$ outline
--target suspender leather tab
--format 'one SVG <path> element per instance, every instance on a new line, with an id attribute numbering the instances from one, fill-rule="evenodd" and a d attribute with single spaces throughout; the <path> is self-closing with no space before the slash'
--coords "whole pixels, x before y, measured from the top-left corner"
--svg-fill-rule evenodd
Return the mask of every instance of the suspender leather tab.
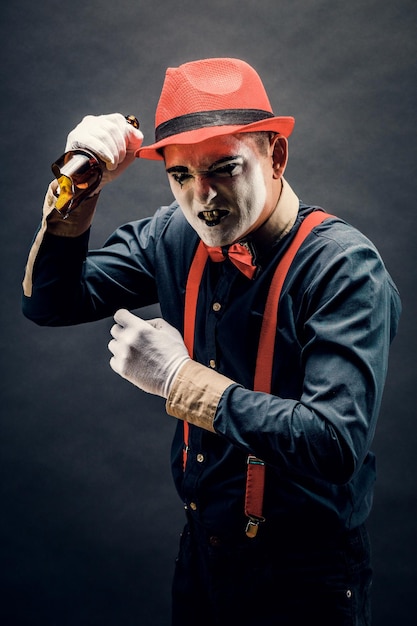
<path id="1" fill-rule="evenodd" d="M 258 532 L 259 523 L 265 521 L 262 514 L 263 508 L 263 501 L 265 474 L 265 463 L 260 459 L 250 454 L 247 459 L 246 491 L 245 494 L 245 514 L 248 518 L 245 533 L 250 538 L 254 538 Z"/>

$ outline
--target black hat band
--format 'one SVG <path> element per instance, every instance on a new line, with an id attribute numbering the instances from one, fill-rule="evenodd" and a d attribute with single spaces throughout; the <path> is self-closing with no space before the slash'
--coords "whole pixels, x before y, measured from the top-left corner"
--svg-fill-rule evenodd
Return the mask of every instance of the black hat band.
<path id="1" fill-rule="evenodd" d="M 176 117 L 169 120 L 158 125 L 155 131 L 155 137 L 156 143 L 160 141 L 177 134 L 212 126 L 246 125 L 274 117 L 274 114 L 268 111 L 253 109 L 232 109 L 228 110 L 222 110 L 206 111 L 188 114 Z"/>

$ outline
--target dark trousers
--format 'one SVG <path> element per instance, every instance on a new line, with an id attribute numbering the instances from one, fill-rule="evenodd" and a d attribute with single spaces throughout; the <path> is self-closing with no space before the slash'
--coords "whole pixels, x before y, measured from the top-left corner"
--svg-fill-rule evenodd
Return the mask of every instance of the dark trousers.
<path id="1" fill-rule="evenodd" d="M 212 537 L 188 524 L 182 534 L 173 584 L 173 611 L 172 626 L 206 625 L 218 626 L 306 626 L 314 623 L 323 626 L 367 626 L 371 625 L 370 610 L 370 598 L 371 576 L 369 538 L 363 526 L 335 538 L 306 538 L 303 534 L 296 538 L 283 536 L 280 541 L 266 535 L 261 528 L 256 539 L 247 539 L 244 534 L 241 541 L 231 542 Z"/>

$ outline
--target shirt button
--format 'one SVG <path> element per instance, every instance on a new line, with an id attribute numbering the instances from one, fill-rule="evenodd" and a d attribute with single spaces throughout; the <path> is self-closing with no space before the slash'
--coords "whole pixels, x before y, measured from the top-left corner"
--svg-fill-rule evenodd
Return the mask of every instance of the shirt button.
<path id="1" fill-rule="evenodd" d="M 219 537 L 215 536 L 210 536 L 209 540 L 209 544 L 214 547 L 217 547 L 221 545 L 221 541 Z"/>
<path id="2" fill-rule="evenodd" d="M 198 510 L 197 509 L 197 506 L 195 502 L 191 502 L 190 504 L 190 508 L 194 511 Z"/>
<path id="3" fill-rule="evenodd" d="M 221 311 L 220 310 L 222 306 L 219 302 L 215 302 L 212 307 L 215 312 Z"/>
<path id="4" fill-rule="evenodd" d="M 214 369 L 216 368 L 216 361 L 213 359 L 212 358 L 209 362 L 209 366 Z"/>
<path id="5" fill-rule="evenodd" d="M 198 453 L 196 459 L 197 457 L 197 462 L 201 463 L 204 462 L 204 455 L 200 453 Z"/>

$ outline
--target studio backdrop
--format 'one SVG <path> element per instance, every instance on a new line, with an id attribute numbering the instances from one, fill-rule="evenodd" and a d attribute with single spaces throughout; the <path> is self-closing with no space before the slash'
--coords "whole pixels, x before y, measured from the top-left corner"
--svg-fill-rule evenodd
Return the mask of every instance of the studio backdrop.
<path id="1" fill-rule="evenodd" d="M 416 624 L 416 388 L 416 159 L 416 5 L 414 1 L 340 0 L 211 0 L 210 4 L 191 0 L 98 0 L 62 2 L 51 0 L 4 0 L 1 13 L 1 290 L 1 375 L 0 622 L 6 626 L 165 626 L 169 625 L 170 583 L 184 514 L 171 480 L 169 454 L 175 419 L 166 415 L 163 401 L 141 392 L 111 371 L 107 346 L 112 320 L 70 328 L 40 328 L 24 318 L 20 310 L 21 284 L 28 250 L 40 217 L 44 194 L 52 175 L 50 164 L 63 153 L 67 134 L 85 115 L 118 112 L 137 115 L 148 144 L 153 138 L 154 114 L 166 67 L 205 57 L 230 56 L 247 60 L 262 76 L 276 114 L 296 117 L 286 178 L 304 202 L 320 205 L 358 227 L 376 244 L 400 290 L 404 307 L 399 334 L 393 345 L 385 394 L 373 447 L 377 455 L 378 477 L 370 526 L 374 566 L 374 624 L 381 626 Z M 152 214 L 158 206 L 172 202 L 162 163 L 137 160 L 117 181 L 102 192 L 91 236 L 92 246 L 100 246 L 119 224 Z M 140 312 L 148 318 L 158 314 L 156 306 Z"/>

